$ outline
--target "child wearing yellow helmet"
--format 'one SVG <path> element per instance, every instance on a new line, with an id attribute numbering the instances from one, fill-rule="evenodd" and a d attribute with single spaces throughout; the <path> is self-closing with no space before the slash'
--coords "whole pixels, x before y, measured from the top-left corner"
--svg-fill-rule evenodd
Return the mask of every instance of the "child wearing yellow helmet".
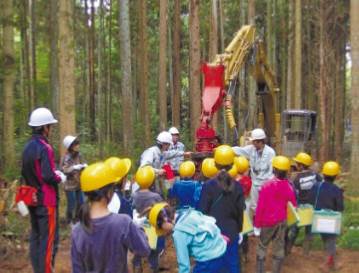
<path id="1" fill-rule="evenodd" d="M 181 163 L 179 167 L 179 171 L 180 179 L 175 181 L 174 185 L 169 189 L 169 193 L 168 198 L 177 200 L 177 208 L 190 207 L 194 208 L 198 208 L 198 204 L 202 188 L 202 184 L 198 181 L 193 179 L 195 172 L 195 166 L 194 162 L 190 161 L 186 161 Z"/>
<path id="2" fill-rule="evenodd" d="M 343 191 L 338 186 L 334 184 L 335 178 L 339 175 L 340 171 L 340 165 L 336 162 L 332 161 L 328 161 L 323 165 L 322 174 L 324 178 L 321 182 L 315 184 L 311 189 L 309 199 L 315 210 L 320 210 L 322 209 L 336 211 L 341 213 L 344 209 L 344 204 Z M 336 269 L 337 265 L 336 256 L 336 241 L 337 235 L 333 234 L 321 234 L 321 237 L 324 244 L 327 255 L 327 259 L 321 269 L 327 270 L 331 270 Z"/>
<path id="3" fill-rule="evenodd" d="M 272 257 L 272 272 L 279 273 L 283 262 L 285 252 L 284 251 L 285 238 L 287 227 L 287 210 L 288 202 L 291 202 L 295 208 L 297 205 L 296 198 L 294 190 L 291 184 L 287 178 L 288 172 L 290 169 L 290 162 L 288 158 L 284 156 L 275 156 L 272 161 L 274 177 L 263 184 L 259 192 L 258 201 L 255 213 L 254 222 L 254 226 L 259 229 L 260 229 L 259 242 L 257 249 L 257 262 L 256 260 L 257 273 L 264 273 L 265 269 L 264 268 L 267 248 L 271 241 L 273 245 Z"/>
<path id="4" fill-rule="evenodd" d="M 199 273 L 217 273 L 224 269 L 224 254 L 226 250 L 226 242 L 219 229 L 214 218 L 203 214 L 199 211 L 189 208 L 177 210 L 176 218 L 173 210 L 165 203 L 158 203 L 153 206 L 149 213 L 149 221 L 156 229 L 157 233 L 165 235 L 172 233 L 172 236 L 176 252 L 179 273 L 185 273 L 190 272 L 191 268 L 190 258 L 194 258 L 195 264 L 192 272 Z"/>
<path id="5" fill-rule="evenodd" d="M 203 184 L 199 207 L 202 212 L 215 218 L 217 224 L 223 235 L 227 236 L 230 240 L 223 258 L 227 272 L 240 272 L 240 265 L 238 261 L 239 254 L 238 250 L 239 234 L 242 230 L 243 220 L 243 213 L 245 206 L 243 192 L 241 186 L 233 179 L 228 171 L 232 169 L 235 155 L 232 149 L 229 145 L 219 145 L 214 151 L 214 159 L 216 167 L 219 170 L 217 175 Z"/>
<path id="6" fill-rule="evenodd" d="M 250 193 L 252 185 L 252 181 L 249 175 L 248 176 L 249 170 L 249 161 L 244 156 L 234 157 L 234 164 L 236 167 L 238 173 L 237 174 L 235 178 L 235 181 L 240 184 L 242 188 L 246 206 L 246 211 L 250 216 Z M 242 259 L 245 262 L 249 261 L 248 260 L 249 247 L 248 236 L 246 233 L 244 236 L 243 234 L 243 239 L 240 245 L 241 249 L 241 254 L 243 254 Z"/>
<path id="7" fill-rule="evenodd" d="M 146 209 L 156 203 L 163 201 L 163 199 L 160 194 L 156 192 L 150 191 L 150 188 L 153 183 L 155 179 L 155 172 L 152 166 L 147 165 L 139 168 L 136 173 L 135 178 L 136 183 L 139 185 L 140 189 L 133 194 L 133 209 L 135 209 L 138 214 L 142 215 Z M 152 250 L 148 258 L 151 269 L 154 271 L 158 270 L 159 266 L 159 255 L 163 248 L 164 248 L 163 244 L 164 238 L 159 237 L 157 241 L 157 245 L 156 249 Z M 134 272 L 142 272 L 142 266 L 141 257 L 135 254 L 133 261 Z"/>
<path id="8" fill-rule="evenodd" d="M 117 157 L 109 157 L 105 162 L 113 171 L 117 172 L 120 178 L 118 183 L 117 183 L 115 188 L 115 192 L 112 199 L 108 206 L 109 210 L 114 213 L 122 213 L 126 214 L 131 218 L 133 217 L 132 200 L 132 183 L 127 178 L 128 172 L 130 171 L 132 163 L 129 158 L 125 158 L 121 159 Z"/>
<path id="9" fill-rule="evenodd" d="M 303 152 L 299 152 L 293 159 L 296 164 L 297 173 L 295 175 L 293 179 L 293 183 L 297 194 L 298 200 L 298 205 L 306 205 L 310 204 L 309 195 L 312 188 L 316 183 L 322 180 L 321 176 L 309 168 L 313 162 L 312 157 L 308 154 Z M 299 232 L 299 227 L 295 224 L 290 230 L 288 240 L 286 243 L 286 252 L 288 255 L 291 251 L 291 249 L 294 244 Z M 303 252 L 306 256 L 309 254 L 311 242 L 312 240 L 311 225 L 307 225 L 309 226 L 305 226 L 305 237 L 303 243 Z"/>
<path id="10" fill-rule="evenodd" d="M 80 212 L 80 222 L 73 228 L 72 233 L 71 256 L 73 272 L 103 272 L 107 271 L 116 272 L 127 272 L 127 260 L 128 248 L 137 255 L 146 256 L 150 253 L 150 249 L 145 234 L 127 215 L 115 214 L 110 212 L 107 207 L 113 195 L 115 184 L 119 179 L 118 173 L 116 173 L 106 164 L 101 162 L 93 164 L 85 168 L 81 175 L 80 181 L 82 191 L 84 191 L 87 197 L 87 201 L 82 206 Z"/>

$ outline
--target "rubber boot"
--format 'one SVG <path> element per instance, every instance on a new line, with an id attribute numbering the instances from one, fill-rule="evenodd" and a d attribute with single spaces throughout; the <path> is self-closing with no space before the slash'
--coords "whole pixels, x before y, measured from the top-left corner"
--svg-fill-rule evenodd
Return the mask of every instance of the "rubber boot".
<path id="1" fill-rule="evenodd" d="M 272 262 L 272 273 L 280 273 L 283 261 L 283 258 L 273 257 Z"/>
<path id="2" fill-rule="evenodd" d="M 256 273 L 265 273 L 265 260 L 264 258 L 262 259 L 257 256 L 256 263 Z"/>

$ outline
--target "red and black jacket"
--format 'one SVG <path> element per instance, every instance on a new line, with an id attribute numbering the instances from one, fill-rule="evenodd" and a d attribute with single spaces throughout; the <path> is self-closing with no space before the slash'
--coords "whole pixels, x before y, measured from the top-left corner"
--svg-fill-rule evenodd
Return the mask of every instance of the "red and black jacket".
<path id="1" fill-rule="evenodd" d="M 35 133 L 25 146 L 22 157 L 22 175 L 27 185 L 34 187 L 38 190 L 37 195 L 38 201 L 38 205 L 53 207 L 56 207 L 58 199 L 58 183 L 60 183 L 61 179 L 55 172 L 55 167 L 54 152 L 52 146 L 48 142 L 47 138 Z"/>

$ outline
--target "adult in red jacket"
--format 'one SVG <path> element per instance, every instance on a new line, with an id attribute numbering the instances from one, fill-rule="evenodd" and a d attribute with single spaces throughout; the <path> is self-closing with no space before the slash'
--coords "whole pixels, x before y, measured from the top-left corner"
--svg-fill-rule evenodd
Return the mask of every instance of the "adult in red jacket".
<path id="1" fill-rule="evenodd" d="M 29 207 L 31 222 L 30 249 L 30 256 L 34 272 L 37 273 L 48 273 L 53 272 L 54 260 L 58 243 L 58 201 L 59 197 L 58 190 L 58 184 L 67 178 L 60 172 L 55 170 L 55 165 L 53 147 L 48 143 L 48 138 L 51 130 L 51 126 L 58 122 L 47 108 L 37 108 L 31 114 L 28 125 L 32 128 L 33 133 L 31 138 L 25 146 L 22 157 L 22 175 L 27 185 L 35 188 L 37 192 L 33 199 L 33 204 Z"/>
<path id="2" fill-rule="evenodd" d="M 290 167 L 290 163 L 289 159 L 283 156 L 277 156 L 273 158 L 272 163 L 273 170 L 275 177 L 264 183 L 259 192 L 259 197 L 254 220 L 254 226 L 261 229 L 257 251 L 257 266 L 256 273 L 265 273 L 264 267 L 266 254 L 266 250 L 270 242 L 273 241 L 273 260 L 272 273 L 280 273 L 282 262 L 284 258 L 284 252 L 285 234 L 287 226 L 286 222 L 287 218 L 287 206 L 290 201 L 295 207 L 297 206 L 295 192 L 286 177 Z"/>

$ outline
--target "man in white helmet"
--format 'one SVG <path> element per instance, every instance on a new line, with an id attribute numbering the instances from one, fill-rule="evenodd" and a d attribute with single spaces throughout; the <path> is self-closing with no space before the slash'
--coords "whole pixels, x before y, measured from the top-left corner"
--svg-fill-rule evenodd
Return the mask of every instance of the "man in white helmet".
<path id="1" fill-rule="evenodd" d="M 162 131 L 157 137 L 156 140 L 156 144 L 153 146 L 145 150 L 142 154 L 140 160 L 140 167 L 147 165 L 149 165 L 153 167 L 155 171 L 156 175 L 161 176 L 165 174 L 165 172 L 162 168 L 162 167 L 166 160 L 164 153 L 167 151 L 172 143 L 172 137 L 170 133 L 166 131 Z"/>
<path id="2" fill-rule="evenodd" d="M 52 125 L 58 122 L 47 108 L 37 108 L 31 114 L 28 124 L 32 129 L 32 136 L 25 146 L 22 157 L 22 175 L 26 185 L 31 187 L 36 192 L 31 196 L 32 202 L 27 204 L 29 207 L 31 222 L 30 249 L 30 256 L 34 272 L 52 272 L 56 252 L 58 243 L 58 202 L 59 198 L 58 183 L 66 181 L 66 176 L 59 171 L 55 171 L 55 163 L 53 147 L 49 144 L 48 139 L 51 132 Z"/>
<path id="3" fill-rule="evenodd" d="M 275 151 L 269 146 L 265 144 L 266 136 L 264 130 L 260 128 L 255 128 L 257 129 L 252 130 L 250 140 L 252 144 L 242 147 L 237 146 L 232 148 L 237 156 L 244 156 L 249 159 L 250 163 L 252 184 L 251 193 L 250 192 L 251 199 L 250 203 L 250 207 L 254 212 L 257 205 L 258 197 L 258 193 L 261 187 L 265 182 L 273 177 L 272 163 L 272 159 L 275 155 Z"/>
<path id="4" fill-rule="evenodd" d="M 165 156 L 172 169 L 173 169 L 176 175 L 178 175 L 178 172 L 179 166 L 183 161 L 184 160 L 185 146 L 182 142 L 179 141 L 180 137 L 180 133 L 176 127 L 170 127 L 169 132 L 172 136 L 172 143 L 168 151 L 165 152 Z"/>

